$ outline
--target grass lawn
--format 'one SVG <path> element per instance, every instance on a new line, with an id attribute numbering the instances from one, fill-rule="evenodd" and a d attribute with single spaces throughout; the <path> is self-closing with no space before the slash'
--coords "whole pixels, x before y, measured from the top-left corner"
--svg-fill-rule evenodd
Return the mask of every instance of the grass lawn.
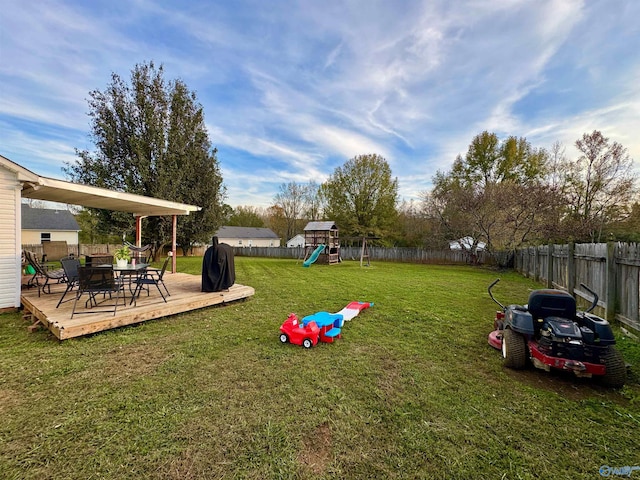
<path id="1" fill-rule="evenodd" d="M 240 258 L 236 258 L 237 282 L 255 287 L 255 296 L 243 302 L 201 310 L 59 343 L 44 330 L 29 334 L 20 313 L 0 315 L 0 479 L 137 479 L 266 478 L 493 479 L 556 479 L 601 478 L 599 467 L 640 466 L 640 344 L 619 335 L 618 348 L 633 366 L 629 384 L 620 390 L 605 389 L 591 380 L 537 370 L 513 371 L 503 368 L 500 353 L 488 346 L 486 337 L 492 327 L 496 306 L 487 295 L 486 286 L 499 275 L 502 280 L 494 292 L 503 303 L 526 303 L 529 289 L 541 287 L 520 275 L 466 267 L 374 263 L 367 269 L 355 262 L 303 268 L 293 260 Z M 376 303 L 344 326 L 342 340 L 308 349 L 279 343 L 279 327 L 291 311 L 302 317 L 320 311 L 337 312 L 353 299 Z M 178 258 L 178 270 L 199 275 L 202 258 Z"/>

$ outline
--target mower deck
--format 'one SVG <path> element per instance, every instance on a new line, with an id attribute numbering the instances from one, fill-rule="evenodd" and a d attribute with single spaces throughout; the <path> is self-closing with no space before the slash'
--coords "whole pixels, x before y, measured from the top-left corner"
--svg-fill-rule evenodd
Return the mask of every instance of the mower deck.
<path id="1" fill-rule="evenodd" d="M 535 367 L 548 371 L 551 368 L 573 371 L 577 376 L 605 375 L 606 371 L 605 365 L 588 362 L 569 359 L 561 357 L 556 357 L 548 355 L 540 351 L 537 342 L 531 340 L 527 342 L 531 355 L 531 359 Z M 502 347 L 502 330 L 494 330 L 488 335 L 488 344 L 499 351 Z"/>

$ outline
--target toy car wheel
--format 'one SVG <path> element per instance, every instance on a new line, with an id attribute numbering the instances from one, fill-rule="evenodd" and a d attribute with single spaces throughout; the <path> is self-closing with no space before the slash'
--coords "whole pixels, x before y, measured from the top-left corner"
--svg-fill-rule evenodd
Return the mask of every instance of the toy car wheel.
<path id="1" fill-rule="evenodd" d="M 280 338 L 281 343 L 287 343 L 289 340 L 288 336 L 286 334 L 282 333 L 279 338 Z"/>
<path id="2" fill-rule="evenodd" d="M 601 383 L 609 387 L 618 388 L 622 387 L 626 381 L 626 366 L 623 357 L 615 347 L 610 345 L 607 350 L 607 352 L 600 358 L 606 367 L 606 372 L 600 379 Z"/>
<path id="3" fill-rule="evenodd" d="M 525 339 L 522 335 L 515 332 L 512 329 L 508 328 L 504 330 L 502 342 L 502 352 L 505 366 L 514 369 L 520 369 L 526 367 L 527 353 L 527 348 Z"/>
<path id="4" fill-rule="evenodd" d="M 313 346 L 313 342 L 309 338 L 305 338 L 302 343 L 303 347 L 308 349 L 312 347 Z"/>

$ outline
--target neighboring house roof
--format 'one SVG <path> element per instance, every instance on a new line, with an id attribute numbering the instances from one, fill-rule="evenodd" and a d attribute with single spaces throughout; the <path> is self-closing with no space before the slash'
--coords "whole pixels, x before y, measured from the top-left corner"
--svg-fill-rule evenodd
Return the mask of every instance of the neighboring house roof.
<path id="1" fill-rule="evenodd" d="M 286 242 L 288 246 L 292 244 L 297 244 L 304 245 L 305 241 L 305 237 L 301 234 L 297 234 Z"/>
<path id="2" fill-rule="evenodd" d="M 322 231 L 337 230 L 337 227 L 333 221 L 310 221 L 304 229 L 304 231 Z"/>
<path id="3" fill-rule="evenodd" d="M 215 235 L 222 238 L 256 239 L 280 239 L 270 228 L 249 227 L 227 226 L 221 226 Z"/>
<path id="4" fill-rule="evenodd" d="M 22 229 L 27 230 L 65 231 L 80 231 L 79 225 L 71 212 L 63 209 L 46 209 L 32 208 L 26 204 L 21 204 L 22 225 Z"/>

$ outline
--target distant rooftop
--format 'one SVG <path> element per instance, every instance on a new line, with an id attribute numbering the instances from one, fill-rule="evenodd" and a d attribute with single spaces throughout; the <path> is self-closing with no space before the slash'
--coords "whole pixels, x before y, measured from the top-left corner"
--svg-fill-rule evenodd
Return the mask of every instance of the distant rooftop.
<path id="1" fill-rule="evenodd" d="M 216 233 L 215 235 L 221 238 L 255 239 L 280 239 L 270 228 L 250 227 L 228 226 L 222 226 Z"/>
<path id="2" fill-rule="evenodd" d="M 51 209 L 31 208 L 28 204 L 21 204 L 22 225 L 22 229 L 27 230 L 71 231 L 80 231 L 80 228 L 74 216 L 70 211 L 63 209 Z"/>
<path id="3" fill-rule="evenodd" d="M 310 221 L 304 229 L 304 231 L 324 231 L 337 230 L 337 227 L 334 221 Z"/>

